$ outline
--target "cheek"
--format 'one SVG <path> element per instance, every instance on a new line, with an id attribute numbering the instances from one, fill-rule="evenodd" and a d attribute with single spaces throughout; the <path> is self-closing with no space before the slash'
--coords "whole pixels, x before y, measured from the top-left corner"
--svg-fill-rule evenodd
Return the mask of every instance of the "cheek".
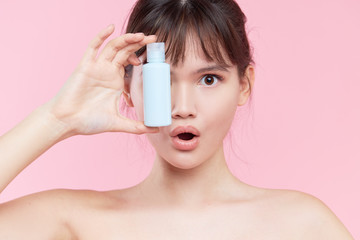
<path id="1" fill-rule="evenodd" d="M 130 91 L 132 103 L 133 103 L 137 118 L 139 121 L 143 121 L 144 120 L 143 103 L 143 89 L 142 82 L 140 77 L 135 75 L 132 80 L 130 87 Z"/>
<path id="2" fill-rule="evenodd" d="M 202 104 L 199 106 L 199 110 L 201 109 L 202 114 L 201 114 L 204 118 L 204 124 L 210 129 L 217 130 L 212 133 L 215 134 L 222 134 L 224 138 L 230 127 L 236 111 L 237 107 L 237 98 L 238 94 L 234 91 L 232 92 L 224 91 L 212 97 L 208 96 L 205 99 L 208 101 L 198 101 Z"/>
<path id="3" fill-rule="evenodd" d="M 144 121 L 143 103 L 142 90 L 142 88 L 141 87 L 138 91 L 134 91 L 133 96 L 132 94 L 132 99 L 134 106 L 137 118 L 140 121 Z"/>
<path id="4" fill-rule="evenodd" d="M 148 139 L 151 144 L 155 149 L 158 152 L 163 152 L 160 150 L 165 149 L 169 146 L 168 145 L 163 143 L 167 143 L 169 139 L 168 138 L 168 133 L 161 127 L 160 126 L 160 131 L 159 133 L 147 134 L 146 135 Z"/>

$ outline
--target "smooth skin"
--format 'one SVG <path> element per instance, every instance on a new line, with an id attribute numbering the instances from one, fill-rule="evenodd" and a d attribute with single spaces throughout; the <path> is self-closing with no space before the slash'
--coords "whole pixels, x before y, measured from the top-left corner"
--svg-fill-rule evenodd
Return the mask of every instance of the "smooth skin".
<path id="1" fill-rule="evenodd" d="M 58 142 L 75 135 L 89 135 L 104 132 L 124 132 L 136 134 L 146 134 L 157 152 L 154 168 L 145 181 L 131 188 L 106 192 L 70 190 L 53 190 L 32 194 L 0 205 L 0 239 L 37 239 L 76 239 L 80 240 L 103 239 L 274 239 L 342 239 L 353 239 L 343 225 L 325 204 L 313 196 L 295 191 L 257 188 L 243 183 L 233 176 L 227 168 L 221 142 L 232 121 L 225 122 L 223 127 L 212 128 L 233 115 L 236 107 L 245 104 L 250 94 L 250 84 L 240 84 L 235 66 L 231 66 L 227 70 L 197 71 L 215 65 L 206 61 L 201 54 L 189 48 L 184 63 L 172 67 L 172 106 L 173 126 L 157 128 L 148 128 L 142 124 L 141 61 L 133 54 L 137 49 L 156 40 L 156 36 L 145 36 L 141 33 L 135 34 L 126 34 L 109 41 L 99 54 L 99 48 L 114 31 L 115 26 L 111 25 L 99 33 L 90 43 L 79 65 L 55 97 L 32 112 L 29 116 L 0 138 L 0 187 L 1 191 L 27 166 L 48 149 Z M 198 128 L 201 133 L 199 146 L 191 152 L 184 152 L 174 149 L 168 142 L 168 135 L 172 127 L 186 124 L 190 124 Z M 130 107 L 134 107 L 140 120 L 136 121 L 128 119 L 120 114 L 118 105 L 123 89 L 131 94 L 124 96 Z M 129 64 L 135 65 L 131 84 L 124 84 L 124 66 Z M 225 79 L 209 86 L 202 79 L 207 74 L 220 74 Z M 250 65 L 246 71 L 246 76 L 254 85 L 254 69 Z M 212 108 L 206 107 L 205 100 L 210 101 Z M 217 119 L 212 118 L 219 111 L 223 111 Z M 223 109 L 225 103 L 228 108 Z"/>

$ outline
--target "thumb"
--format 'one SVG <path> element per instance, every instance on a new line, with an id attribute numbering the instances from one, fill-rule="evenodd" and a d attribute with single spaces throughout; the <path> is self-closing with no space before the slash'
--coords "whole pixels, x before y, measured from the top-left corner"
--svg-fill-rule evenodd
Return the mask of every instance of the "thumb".
<path id="1" fill-rule="evenodd" d="M 135 121 L 137 122 L 136 128 L 140 134 L 145 133 L 158 133 L 159 131 L 159 127 L 151 127 L 145 126 L 143 122 L 139 121 Z"/>
<path id="2" fill-rule="evenodd" d="M 159 132 L 159 128 L 157 127 L 146 127 L 142 121 L 133 120 L 122 116 L 117 120 L 115 125 L 117 129 L 114 129 L 114 131 L 119 131 L 129 133 L 138 134 L 151 133 L 155 133 Z"/>

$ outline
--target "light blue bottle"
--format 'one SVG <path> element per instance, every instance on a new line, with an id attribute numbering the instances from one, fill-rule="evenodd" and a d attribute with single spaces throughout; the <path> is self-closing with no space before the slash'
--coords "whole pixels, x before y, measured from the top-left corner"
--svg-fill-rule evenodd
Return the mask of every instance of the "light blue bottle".
<path id="1" fill-rule="evenodd" d="M 171 97 L 170 74 L 170 65 L 165 62 L 165 46 L 164 42 L 147 44 L 147 63 L 143 65 L 143 86 L 144 108 L 144 125 L 153 127 L 166 126 L 171 124 Z"/>

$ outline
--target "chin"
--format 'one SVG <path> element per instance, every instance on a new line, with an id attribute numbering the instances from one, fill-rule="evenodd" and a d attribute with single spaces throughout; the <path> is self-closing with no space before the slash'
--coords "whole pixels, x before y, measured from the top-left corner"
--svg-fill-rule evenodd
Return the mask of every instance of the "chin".
<path id="1" fill-rule="evenodd" d="M 171 160 L 171 161 L 164 159 L 160 159 L 163 161 L 165 161 L 168 166 L 168 168 L 171 168 L 173 170 L 189 170 L 197 168 L 198 166 L 202 164 L 203 163 L 196 162 L 198 163 L 187 161 L 175 161 Z"/>
<path id="2" fill-rule="evenodd" d="M 166 151 L 166 154 L 161 154 L 161 152 L 157 151 L 157 160 L 159 161 L 163 161 L 164 164 L 167 165 L 172 168 L 182 170 L 188 170 L 196 168 L 201 165 L 206 161 L 204 156 L 198 156 L 195 151 L 182 151 L 172 150 L 170 151 Z"/>

